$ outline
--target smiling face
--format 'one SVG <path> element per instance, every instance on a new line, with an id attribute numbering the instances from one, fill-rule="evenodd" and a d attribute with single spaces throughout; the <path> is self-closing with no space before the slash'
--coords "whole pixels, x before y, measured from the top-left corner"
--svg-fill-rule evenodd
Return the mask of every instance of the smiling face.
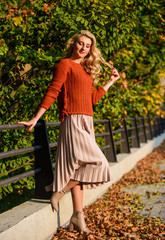
<path id="1" fill-rule="evenodd" d="M 73 48 L 73 52 L 71 58 L 71 59 L 75 60 L 80 61 L 86 56 L 87 56 L 90 51 L 90 50 L 92 43 L 91 39 L 85 36 L 80 36 L 78 40 L 75 43 Z"/>

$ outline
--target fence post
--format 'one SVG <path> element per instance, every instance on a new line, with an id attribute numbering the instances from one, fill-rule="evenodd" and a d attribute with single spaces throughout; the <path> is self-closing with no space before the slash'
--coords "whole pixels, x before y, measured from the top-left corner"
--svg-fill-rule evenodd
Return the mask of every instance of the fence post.
<path id="1" fill-rule="evenodd" d="M 106 119 L 109 121 L 106 123 L 105 124 L 105 132 L 107 132 L 110 134 L 107 136 L 105 136 L 105 143 L 106 145 L 110 145 L 110 147 L 106 149 L 105 150 L 105 155 L 109 163 L 110 162 L 117 162 L 116 153 L 114 142 L 113 137 L 113 135 L 111 121 L 110 119 Z"/>
<path id="2" fill-rule="evenodd" d="M 42 147 L 40 150 L 35 152 L 35 168 L 40 168 L 42 169 L 41 172 L 37 173 L 35 176 L 35 194 L 37 198 L 50 198 L 52 191 L 51 187 L 53 182 L 53 173 L 51 157 L 49 145 L 47 130 L 45 121 L 40 119 L 38 122 L 39 124 L 40 125 L 35 127 L 35 145 L 41 145 Z M 48 191 L 46 191 L 45 187 L 48 187 L 48 189 L 50 185 L 50 190 Z"/>
<path id="3" fill-rule="evenodd" d="M 128 135 L 127 129 L 126 122 L 127 121 L 123 120 L 122 119 L 121 124 L 123 128 L 123 131 L 121 131 L 121 139 L 123 140 L 121 144 L 121 153 L 130 153 L 130 149 Z"/>
<path id="4" fill-rule="evenodd" d="M 161 133 L 162 135 L 163 131 L 161 120 L 161 117 L 158 118 L 158 119 L 160 131 L 160 135 Z"/>
<path id="5" fill-rule="evenodd" d="M 158 135 L 160 135 L 162 133 L 161 128 L 160 121 L 160 117 L 157 116 L 157 121 Z"/>
<path id="6" fill-rule="evenodd" d="M 133 126 L 132 132 L 132 136 L 135 136 L 135 138 L 132 138 L 132 147 L 135 148 L 139 148 L 140 146 L 139 138 L 137 124 L 136 118 L 134 116 L 134 119 L 132 121 L 132 128 Z"/>
<path id="7" fill-rule="evenodd" d="M 164 132 L 165 128 L 165 118 L 160 118 L 161 125 L 162 133 Z"/>
<path id="8" fill-rule="evenodd" d="M 162 123 L 163 133 L 165 129 L 165 118 L 162 119 Z"/>
<path id="9" fill-rule="evenodd" d="M 145 127 L 144 121 L 144 117 L 141 117 L 140 120 L 140 125 L 142 125 L 142 127 L 140 129 L 140 135 L 141 133 L 140 138 L 140 142 L 143 143 L 147 143 L 147 139 Z"/>
<path id="10" fill-rule="evenodd" d="M 152 140 L 153 138 L 152 130 L 151 126 L 150 117 L 147 117 L 147 122 L 148 124 L 147 131 L 148 129 L 147 134 L 147 138 L 148 140 Z"/>
<path id="11" fill-rule="evenodd" d="M 155 120 L 155 117 L 153 117 L 153 123 L 154 135 L 152 136 L 156 137 L 158 135 L 157 132 L 157 128 Z"/>

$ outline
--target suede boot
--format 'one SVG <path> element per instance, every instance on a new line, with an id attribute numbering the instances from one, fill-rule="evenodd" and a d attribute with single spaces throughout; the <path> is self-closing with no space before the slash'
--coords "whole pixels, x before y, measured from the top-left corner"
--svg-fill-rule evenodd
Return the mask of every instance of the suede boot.
<path id="1" fill-rule="evenodd" d="M 54 210 L 58 211 L 58 203 L 61 198 L 68 192 L 71 190 L 67 187 L 69 186 L 67 186 L 63 188 L 62 191 L 58 192 L 53 192 L 50 200 L 53 211 Z"/>
<path id="2" fill-rule="evenodd" d="M 84 218 L 84 212 L 74 212 L 70 220 L 69 229 L 69 231 L 73 231 L 75 226 L 76 227 L 77 227 L 80 233 L 84 232 L 88 233 L 92 232 L 90 230 L 86 228 L 86 226 Z"/>

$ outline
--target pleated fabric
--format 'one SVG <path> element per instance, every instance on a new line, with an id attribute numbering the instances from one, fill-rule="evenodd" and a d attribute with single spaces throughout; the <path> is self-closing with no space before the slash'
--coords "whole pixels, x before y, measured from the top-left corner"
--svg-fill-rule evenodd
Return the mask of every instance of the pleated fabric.
<path id="1" fill-rule="evenodd" d="M 68 184 L 69 180 L 73 180 L 80 181 L 83 189 L 95 188 L 95 187 L 111 180 L 109 165 L 107 160 L 102 152 L 96 143 L 95 139 L 93 121 L 93 117 L 88 115 L 74 114 L 76 115 L 70 115 L 65 117 L 65 120 L 61 123 L 58 142 L 56 161 L 54 178 L 53 185 L 53 191 L 60 191 Z"/>

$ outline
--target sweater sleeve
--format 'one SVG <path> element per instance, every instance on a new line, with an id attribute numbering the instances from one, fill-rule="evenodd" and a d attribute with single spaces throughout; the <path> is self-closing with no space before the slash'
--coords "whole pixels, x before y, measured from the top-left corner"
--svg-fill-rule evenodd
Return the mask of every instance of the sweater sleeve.
<path id="1" fill-rule="evenodd" d="M 40 105 L 42 107 L 46 109 L 50 109 L 48 108 L 53 104 L 54 100 L 58 97 L 59 93 L 61 90 L 62 85 L 63 85 L 67 78 L 67 75 L 69 71 L 69 62 L 65 59 L 61 59 L 59 63 L 55 65 L 53 72 L 53 77 L 51 83 L 47 89 L 46 93 Z"/>
<path id="2" fill-rule="evenodd" d="M 94 89 L 94 86 L 92 86 L 92 103 L 93 105 L 97 104 L 98 101 L 104 96 L 106 92 L 103 87 L 99 86 L 96 91 L 95 87 Z"/>

